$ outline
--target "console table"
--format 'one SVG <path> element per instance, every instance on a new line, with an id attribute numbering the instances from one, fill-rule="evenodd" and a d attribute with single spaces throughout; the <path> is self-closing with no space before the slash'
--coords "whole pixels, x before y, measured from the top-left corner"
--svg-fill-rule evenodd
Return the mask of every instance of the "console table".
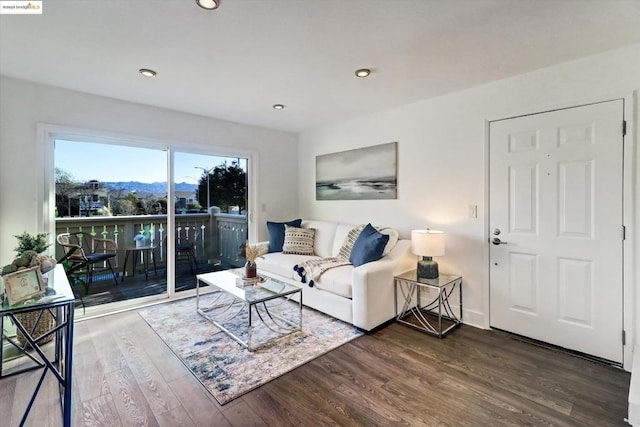
<path id="1" fill-rule="evenodd" d="M 47 274 L 47 281 L 46 294 L 32 299 L 9 306 L 5 298 L 0 308 L 0 378 L 16 375 L 32 370 L 41 369 L 42 373 L 20 422 L 20 426 L 25 425 L 26 421 L 47 373 L 50 372 L 58 380 L 61 399 L 62 424 L 66 427 L 71 425 L 73 329 L 75 298 L 62 265 L 58 265 Z M 48 312 L 55 320 L 55 327 L 40 333 L 36 333 L 36 326 L 29 328 L 22 324 L 17 314 L 38 312 L 36 324 L 40 321 L 44 322 L 43 314 Z M 5 339 L 22 354 L 19 366 L 12 368 L 5 369 L 4 350 L 2 344 Z M 12 338 L 4 336 L 4 321 L 5 317 L 9 318 L 24 337 L 24 346 Z M 52 335 L 54 336 L 53 349 L 42 342 Z M 53 357 L 46 355 L 53 352 Z"/>

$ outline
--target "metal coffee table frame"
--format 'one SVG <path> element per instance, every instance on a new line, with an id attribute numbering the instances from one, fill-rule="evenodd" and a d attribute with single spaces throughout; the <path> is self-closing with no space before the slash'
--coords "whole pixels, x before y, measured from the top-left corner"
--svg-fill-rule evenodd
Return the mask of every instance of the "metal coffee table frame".
<path id="1" fill-rule="evenodd" d="M 236 279 L 241 277 L 228 271 L 222 271 L 197 275 L 196 294 L 196 304 L 197 312 L 245 348 L 251 351 L 261 348 L 281 337 L 302 330 L 302 289 L 274 279 L 268 278 L 257 286 L 250 285 L 236 286 Z M 245 341 L 225 327 L 222 322 L 236 317 L 248 307 L 248 339 Z M 297 324 L 275 313 L 271 309 L 290 300 L 296 294 L 298 293 L 299 319 Z M 278 335 L 256 346 L 252 342 L 254 323 L 254 311 L 263 325 L 270 330 Z M 202 282 L 219 290 L 213 292 L 219 294 L 213 302 L 206 306 L 200 306 L 200 282 Z M 282 298 L 282 302 L 275 305 L 266 303 Z M 220 317 L 226 314 L 226 320 Z M 210 312 L 217 312 L 214 317 Z M 245 296 L 249 293 L 249 299 Z M 224 301 L 225 297 L 230 301 Z"/>

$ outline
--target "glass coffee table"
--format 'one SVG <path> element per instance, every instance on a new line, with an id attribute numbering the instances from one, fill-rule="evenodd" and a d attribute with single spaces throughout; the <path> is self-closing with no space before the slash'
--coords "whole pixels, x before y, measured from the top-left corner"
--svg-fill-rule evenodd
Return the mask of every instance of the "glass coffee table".
<path id="1" fill-rule="evenodd" d="M 302 288 L 268 277 L 262 277 L 260 282 L 253 284 L 245 284 L 240 275 L 230 271 L 221 271 L 197 275 L 196 298 L 197 312 L 211 322 L 230 337 L 249 350 L 253 351 L 264 346 L 274 340 L 302 329 Z M 291 304 L 290 300 L 296 293 L 298 297 L 297 306 L 298 317 L 296 321 L 282 315 L 283 304 Z M 201 306 L 201 300 L 200 290 L 201 282 L 214 288 L 214 300 L 206 306 Z M 257 323 L 272 332 L 268 339 L 261 342 L 257 345 L 252 340 Z M 245 340 L 239 335 L 247 335 Z"/>

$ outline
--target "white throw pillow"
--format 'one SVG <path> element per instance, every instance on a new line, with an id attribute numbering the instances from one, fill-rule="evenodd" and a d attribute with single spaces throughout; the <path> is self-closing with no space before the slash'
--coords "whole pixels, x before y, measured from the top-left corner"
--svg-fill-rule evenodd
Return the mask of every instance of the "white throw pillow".
<path id="1" fill-rule="evenodd" d="M 398 241 L 399 237 L 399 233 L 395 230 L 387 227 L 375 227 L 377 231 L 383 234 L 389 235 L 389 240 L 385 247 L 383 251 L 383 256 L 387 255 L 395 246 Z"/>

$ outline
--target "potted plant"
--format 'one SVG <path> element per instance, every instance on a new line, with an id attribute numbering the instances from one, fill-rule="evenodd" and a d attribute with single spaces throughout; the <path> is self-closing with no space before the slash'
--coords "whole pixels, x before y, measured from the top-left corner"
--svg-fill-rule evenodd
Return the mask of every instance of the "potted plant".
<path id="1" fill-rule="evenodd" d="M 55 258 L 42 254 L 50 245 L 47 240 L 48 233 L 40 233 L 32 235 L 25 231 L 22 234 L 13 236 L 18 240 L 18 246 L 14 249 L 17 255 L 11 264 L 2 267 L 0 274 L 4 276 L 10 274 L 33 267 L 39 267 L 42 273 L 46 273 L 55 267 L 56 263 Z M 41 310 L 34 310 L 14 315 L 27 330 L 33 331 L 33 336 L 38 336 L 47 331 L 51 330 L 55 325 L 55 320 L 47 310 L 40 314 Z M 23 336 L 18 330 L 17 337 L 18 341 L 24 346 L 27 340 Z M 54 339 L 54 333 L 43 339 L 39 343 L 45 343 Z"/>
<path id="2" fill-rule="evenodd" d="M 260 255 L 260 251 L 257 245 L 252 245 L 247 242 L 243 246 L 244 258 L 246 259 L 245 272 L 244 278 L 252 278 L 257 277 L 257 266 L 255 261 Z"/>
<path id="3" fill-rule="evenodd" d="M 50 245 L 47 241 L 48 233 L 40 233 L 32 235 L 25 231 L 22 234 L 13 236 L 18 240 L 18 246 L 14 249 L 17 255 L 12 263 L 3 267 L 1 274 L 4 275 L 8 274 L 31 267 L 40 266 L 41 272 L 45 273 L 54 268 L 56 264 L 55 258 L 42 254 Z"/>

